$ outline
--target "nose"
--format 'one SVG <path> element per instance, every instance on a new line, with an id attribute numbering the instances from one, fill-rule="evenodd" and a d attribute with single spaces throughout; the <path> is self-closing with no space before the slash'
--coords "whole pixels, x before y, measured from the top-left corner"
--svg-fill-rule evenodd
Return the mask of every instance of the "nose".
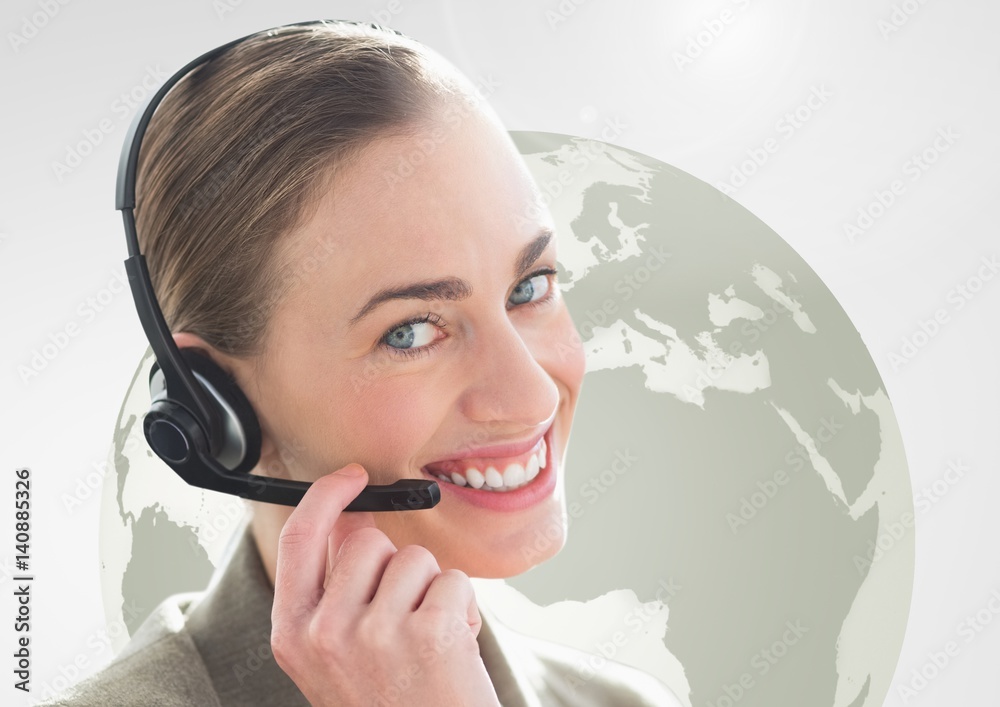
<path id="1" fill-rule="evenodd" d="M 470 420 L 487 424 L 493 434 L 524 434 L 526 430 L 537 431 L 552 418 L 559 402 L 559 390 L 552 377 L 538 361 L 510 319 L 504 316 L 501 323 L 488 329 L 492 334 L 478 336 L 472 351 L 466 387 L 462 400 L 463 412 Z"/>

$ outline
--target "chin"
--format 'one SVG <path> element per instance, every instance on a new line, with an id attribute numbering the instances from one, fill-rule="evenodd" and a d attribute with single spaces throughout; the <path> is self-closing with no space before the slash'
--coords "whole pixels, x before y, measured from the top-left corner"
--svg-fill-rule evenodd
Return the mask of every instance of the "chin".
<path id="1" fill-rule="evenodd" d="M 470 576 L 491 579 L 504 579 L 520 575 L 552 558 L 560 552 L 565 543 L 565 533 L 561 531 L 558 537 L 551 538 L 541 534 L 533 535 L 534 539 L 524 543 L 521 548 L 502 558 L 494 558 L 488 562 L 476 561 L 467 564 L 461 568 Z"/>

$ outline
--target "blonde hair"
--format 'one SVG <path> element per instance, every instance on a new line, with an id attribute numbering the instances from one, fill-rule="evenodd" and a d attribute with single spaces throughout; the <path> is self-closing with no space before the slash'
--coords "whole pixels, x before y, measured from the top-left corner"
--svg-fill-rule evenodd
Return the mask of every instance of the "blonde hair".
<path id="1" fill-rule="evenodd" d="M 192 332 L 223 353 L 241 357 L 259 353 L 269 316 L 283 289 L 277 261 L 279 239 L 307 219 L 322 189 L 328 188 L 340 168 L 355 162 L 360 151 L 378 137 L 415 135 L 432 122 L 443 98 L 469 98 L 474 91 L 467 79 L 419 42 L 385 29 L 371 26 L 328 23 L 306 27 L 279 28 L 260 32 L 192 71 L 166 94 L 149 123 L 137 165 L 136 230 L 157 298 L 170 330 Z"/>

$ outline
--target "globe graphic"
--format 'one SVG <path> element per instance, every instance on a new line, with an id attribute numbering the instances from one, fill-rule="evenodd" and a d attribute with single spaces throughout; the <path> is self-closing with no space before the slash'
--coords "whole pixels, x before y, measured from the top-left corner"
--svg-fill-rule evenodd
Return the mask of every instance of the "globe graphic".
<path id="1" fill-rule="evenodd" d="M 478 596 L 514 631 L 580 648 L 594 657 L 578 666 L 583 679 L 608 659 L 628 663 L 658 676 L 687 705 L 869 707 L 883 704 L 898 658 L 909 611 L 914 565 L 913 501 L 901 437 L 881 378 L 858 332 L 818 276 L 772 229 L 710 185 L 648 156 L 600 141 L 553 133 L 510 132 L 556 222 L 561 287 L 587 355 L 587 370 L 565 458 L 568 542 L 556 556 L 508 580 L 473 578 Z M 124 622 L 131 634 L 158 603 L 171 594 L 203 590 L 246 510 L 242 500 L 190 487 L 149 452 L 140 425 L 149 404 L 147 350 L 125 397 L 116 427 L 102 499 L 101 540 L 102 586 L 107 622 Z M 544 550 L 549 539 L 540 534 L 526 553 Z"/>

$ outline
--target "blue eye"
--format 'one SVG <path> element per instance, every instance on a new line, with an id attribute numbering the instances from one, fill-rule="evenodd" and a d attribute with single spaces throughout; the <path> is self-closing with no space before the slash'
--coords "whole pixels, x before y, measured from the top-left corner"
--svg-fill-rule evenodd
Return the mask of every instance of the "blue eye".
<path id="1" fill-rule="evenodd" d="M 378 343 L 379 348 L 384 349 L 392 356 L 409 359 L 427 355 L 440 343 L 441 339 L 436 340 L 431 326 L 421 328 L 421 324 L 430 324 L 443 329 L 446 325 L 440 316 L 429 311 L 427 314 L 396 324 L 384 333 Z M 508 309 L 540 306 L 554 299 L 556 290 L 554 277 L 558 272 L 552 268 L 543 268 L 521 281 L 513 291 L 509 300 Z"/>
<path id="2" fill-rule="evenodd" d="M 524 300 L 516 304 L 527 304 L 533 301 L 536 290 L 541 289 L 543 296 L 552 288 L 552 284 L 548 276 L 549 272 L 542 272 L 536 273 L 536 274 L 518 284 L 512 294 L 512 298 L 521 298 Z M 537 286 L 534 284 L 537 280 L 540 284 Z M 552 270 L 550 274 L 556 274 Z"/>
<path id="3" fill-rule="evenodd" d="M 558 273 L 555 269 L 547 267 L 539 270 L 518 284 L 512 293 L 511 298 L 517 298 L 522 301 L 515 302 L 515 306 L 541 306 L 555 299 L 556 289 L 555 277 Z M 543 294 L 540 297 L 533 299 L 539 291 Z M 534 284 L 538 280 L 538 285 Z"/>
<path id="4" fill-rule="evenodd" d="M 446 325 L 440 317 L 434 313 L 429 312 L 423 316 L 408 320 L 395 325 L 382 336 L 379 342 L 380 347 L 386 349 L 393 355 L 408 357 L 414 357 L 428 353 L 435 346 L 433 333 L 425 333 L 418 337 L 420 324 L 431 323 L 443 329 Z M 419 327 L 416 332 L 413 327 Z"/>

